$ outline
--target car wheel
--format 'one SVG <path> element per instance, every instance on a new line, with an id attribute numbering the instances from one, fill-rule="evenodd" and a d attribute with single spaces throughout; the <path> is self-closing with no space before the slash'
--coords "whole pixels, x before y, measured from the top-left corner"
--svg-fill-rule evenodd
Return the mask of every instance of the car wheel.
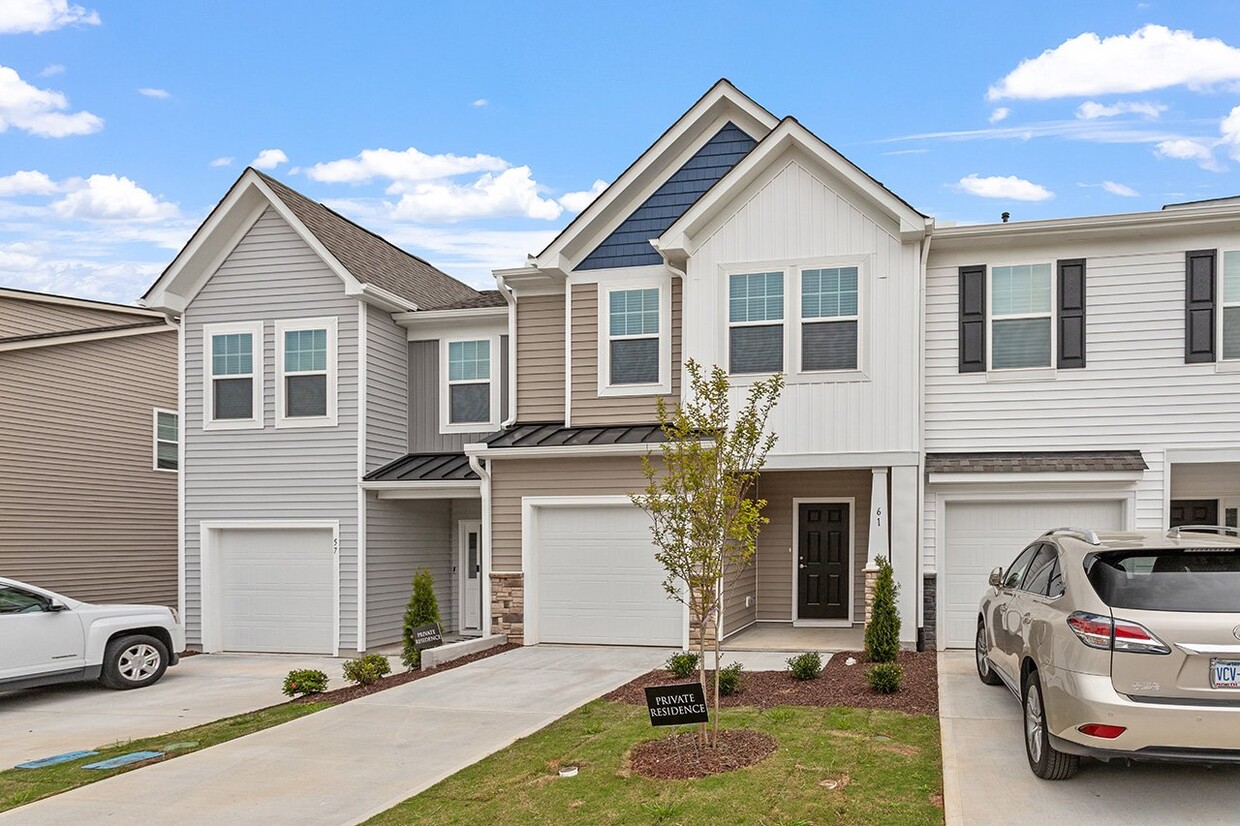
<path id="1" fill-rule="evenodd" d="M 1030 768 L 1037 777 L 1048 780 L 1066 780 L 1074 776 L 1079 768 L 1079 756 L 1057 751 L 1050 743 L 1046 722 L 1045 703 L 1037 670 L 1033 668 L 1027 676 L 1024 685 L 1024 730 L 1026 751 Z"/>
<path id="2" fill-rule="evenodd" d="M 987 654 L 988 649 L 984 622 L 979 619 L 975 641 L 975 658 L 977 671 L 979 678 L 984 684 L 993 686 L 1002 684 L 1001 679 L 994 669 L 989 660 Z"/>
<path id="3" fill-rule="evenodd" d="M 157 638 L 147 635 L 130 635 L 111 640 L 105 651 L 101 681 L 107 687 L 121 690 L 145 687 L 154 683 L 162 677 L 168 667 L 169 655 L 167 646 Z"/>

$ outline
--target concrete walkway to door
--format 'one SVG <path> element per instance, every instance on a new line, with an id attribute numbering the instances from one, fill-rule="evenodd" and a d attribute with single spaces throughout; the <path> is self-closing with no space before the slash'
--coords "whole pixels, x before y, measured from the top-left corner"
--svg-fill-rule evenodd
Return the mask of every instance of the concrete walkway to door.
<path id="1" fill-rule="evenodd" d="M 665 650 L 604 647 L 535 646 L 502 654 L 362 698 L 237 740 L 86 786 L 0 815 L 0 824 L 36 823 L 48 825 L 120 821 L 130 824 L 252 824 L 285 823 L 338 825 L 356 823 L 382 811 L 660 664 L 671 653 Z"/>

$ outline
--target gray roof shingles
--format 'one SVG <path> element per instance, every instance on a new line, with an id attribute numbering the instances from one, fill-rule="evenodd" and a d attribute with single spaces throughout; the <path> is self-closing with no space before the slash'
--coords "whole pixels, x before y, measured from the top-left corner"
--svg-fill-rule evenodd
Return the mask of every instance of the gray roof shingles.
<path id="1" fill-rule="evenodd" d="M 507 303 L 498 289 L 480 291 L 472 298 L 456 301 L 440 306 L 422 307 L 423 310 L 448 310 L 479 309 L 501 307 L 505 307 Z"/>
<path id="2" fill-rule="evenodd" d="M 1149 469 L 1139 450 L 1123 451 L 1071 451 L 946 453 L 926 454 L 926 471 L 933 473 L 1026 473 L 1049 472 L 1137 472 Z"/>

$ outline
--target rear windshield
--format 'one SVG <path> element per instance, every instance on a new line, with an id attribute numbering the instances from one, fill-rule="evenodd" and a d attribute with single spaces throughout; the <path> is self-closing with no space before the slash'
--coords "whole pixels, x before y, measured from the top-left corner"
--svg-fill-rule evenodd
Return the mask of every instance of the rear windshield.
<path id="1" fill-rule="evenodd" d="M 1186 612 L 1240 612 L 1240 549 L 1210 549 L 1118 551 L 1093 554 L 1086 559 L 1086 571 L 1095 590 L 1103 601 L 1116 608 Z"/>

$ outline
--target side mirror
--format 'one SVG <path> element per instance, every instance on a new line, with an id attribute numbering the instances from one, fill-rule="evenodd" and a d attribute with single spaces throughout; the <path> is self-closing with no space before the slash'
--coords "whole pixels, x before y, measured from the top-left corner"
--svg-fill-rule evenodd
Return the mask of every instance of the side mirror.
<path id="1" fill-rule="evenodd" d="M 996 588 L 1002 587 L 1003 577 L 1003 569 L 1000 567 L 995 567 L 990 573 L 988 581 L 989 585 Z"/>
<path id="2" fill-rule="evenodd" d="M 48 612 L 63 612 L 69 610 L 68 606 L 63 603 L 56 600 L 50 600 L 45 610 Z"/>

